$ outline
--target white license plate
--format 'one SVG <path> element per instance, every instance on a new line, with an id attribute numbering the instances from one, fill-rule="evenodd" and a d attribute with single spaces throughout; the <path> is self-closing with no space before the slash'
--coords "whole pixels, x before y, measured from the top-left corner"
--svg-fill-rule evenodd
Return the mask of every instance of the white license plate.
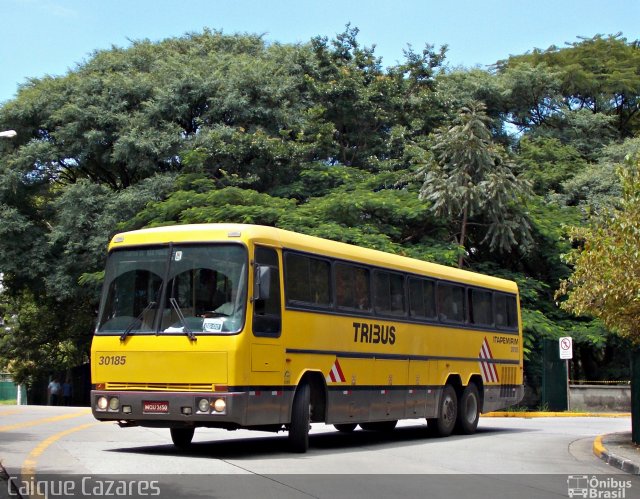
<path id="1" fill-rule="evenodd" d="M 169 413 L 169 405 L 168 401 L 143 401 L 143 413 Z"/>

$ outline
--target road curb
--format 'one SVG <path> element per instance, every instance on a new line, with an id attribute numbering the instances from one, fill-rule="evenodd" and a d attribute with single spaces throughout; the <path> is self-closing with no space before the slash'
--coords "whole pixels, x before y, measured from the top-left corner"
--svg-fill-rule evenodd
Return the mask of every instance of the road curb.
<path id="1" fill-rule="evenodd" d="M 593 453 L 602 460 L 609 465 L 631 474 L 640 475 L 640 466 L 625 458 L 618 456 L 607 449 L 603 443 L 603 439 L 609 435 L 604 435 L 600 435 L 595 438 L 593 444 Z"/>

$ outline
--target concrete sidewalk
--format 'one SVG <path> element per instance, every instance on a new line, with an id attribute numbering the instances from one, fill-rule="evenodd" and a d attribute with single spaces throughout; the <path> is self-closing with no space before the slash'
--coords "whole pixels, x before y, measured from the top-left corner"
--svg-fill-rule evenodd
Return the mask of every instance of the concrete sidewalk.
<path id="1" fill-rule="evenodd" d="M 593 451 L 595 455 L 599 457 L 608 464 L 628 473 L 640 475 L 640 446 L 632 443 L 631 436 L 631 432 L 623 432 L 597 436 L 593 444 Z"/>

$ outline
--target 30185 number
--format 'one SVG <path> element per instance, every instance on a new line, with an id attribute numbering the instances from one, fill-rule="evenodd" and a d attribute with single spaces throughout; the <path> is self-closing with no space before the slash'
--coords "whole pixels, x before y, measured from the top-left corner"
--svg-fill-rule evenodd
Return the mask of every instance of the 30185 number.
<path id="1" fill-rule="evenodd" d="M 117 366 L 126 364 L 126 356 L 122 355 L 122 356 L 115 355 L 113 356 L 99 356 L 98 365 L 113 365 Z"/>

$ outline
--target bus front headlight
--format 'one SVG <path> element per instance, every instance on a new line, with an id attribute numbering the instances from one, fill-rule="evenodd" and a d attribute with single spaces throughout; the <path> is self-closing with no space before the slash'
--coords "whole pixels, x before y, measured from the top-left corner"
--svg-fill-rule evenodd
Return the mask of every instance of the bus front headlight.
<path id="1" fill-rule="evenodd" d="M 108 401 L 107 397 L 104 396 L 100 396 L 97 400 L 96 404 L 97 408 L 98 409 L 103 411 L 107 409 L 108 405 Z"/>
<path id="2" fill-rule="evenodd" d="M 226 403 L 224 399 L 223 398 L 219 398 L 218 400 L 217 398 L 213 404 L 213 408 L 215 412 L 221 413 L 225 411 L 226 409 Z"/>
<path id="3" fill-rule="evenodd" d="M 120 406 L 119 398 L 117 397 L 111 397 L 109 400 L 109 409 L 112 411 L 118 411 Z"/>
<path id="4" fill-rule="evenodd" d="M 210 400 L 202 398 L 204 399 L 200 399 L 198 403 L 198 410 L 201 412 L 209 412 L 209 401 Z"/>

